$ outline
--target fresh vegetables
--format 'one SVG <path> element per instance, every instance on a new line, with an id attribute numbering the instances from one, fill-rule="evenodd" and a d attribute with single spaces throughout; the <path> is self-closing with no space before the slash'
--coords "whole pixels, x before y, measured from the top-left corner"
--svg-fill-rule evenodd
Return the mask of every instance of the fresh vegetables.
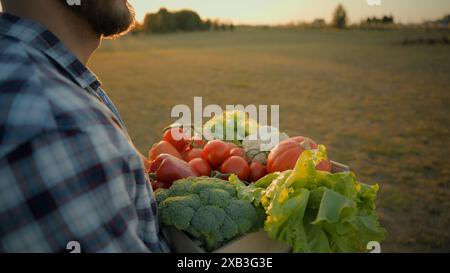
<path id="1" fill-rule="evenodd" d="M 157 185 L 154 182 L 154 186 L 159 186 L 165 188 L 169 188 L 172 184 L 175 181 L 182 178 L 193 177 L 197 176 L 191 168 L 191 166 L 186 162 L 172 155 L 168 154 L 160 154 L 152 162 L 150 166 L 150 172 L 156 176 L 155 180 L 161 183 Z"/>
<path id="2" fill-rule="evenodd" d="M 185 169 L 188 164 L 193 174 L 201 176 L 210 176 L 226 178 L 231 174 L 235 174 L 242 180 L 249 182 L 254 182 L 266 174 L 278 171 L 282 171 L 293 168 L 298 157 L 304 150 L 317 148 L 317 143 L 307 138 L 299 136 L 283 141 L 274 147 L 268 136 L 275 136 L 281 139 L 289 138 L 286 134 L 280 133 L 278 129 L 270 126 L 260 126 L 249 118 L 244 112 L 232 111 L 212 119 L 204 126 L 211 129 L 220 124 L 227 125 L 230 130 L 234 126 L 244 130 L 246 138 L 243 142 L 237 141 L 232 142 L 219 139 L 214 139 L 207 142 L 198 131 L 189 125 L 185 127 L 179 124 L 173 124 L 164 131 L 161 141 L 153 145 L 149 152 L 149 163 L 147 162 L 146 171 L 151 172 L 149 166 L 161 154 L 169 154 L 190 164 L 175 163 L 172 159 L 171 165 L 180 164 L 180 169 Z M 331 171 L 331 165 L 329 161 L 325 161 L 318 164 L 317 169 Z M 173 183 L 164 178 L 160 183 L 153 183 L 156 189 L 158 185 Z M 236 138 L 239 134 L 239 130 L 235 128 L 234 134 Z M 266 147 L 273 149 L 269 152 L 260 149 Z M 251 137 L 258 137 L 257 132 L 261 134 L 259 139 L 255 140 Z M 192 136 L 188 135 L 189 131 L 195 134 Z M 159 177 L 156 173 L 150 177 Z"/>
<path id="3" fill-rule="evenodd" d="M 242 143 L 242 146 L 247 156 L 251 158 L 253 161 L 257 161 L 263 164 L 266 164 L 267 158 L 269 151 L 273 149 L 277 144 L 277 143 L 271 143 L 270 139 L 273 137 L 278 137 L 278 143 L 280 142 L 289 138 L 287 134 L 279 132 L 277 128 L 270 126 L 260 126 L 258 132 L 250 135 L 245 138 Z"/>
<path id="4" fill-rule="evenodd" d="M 235 144 L 231 142 L 225 142 L 225 143 L 227 146 L 229 151 L 233 150 L 234 149 L 239 147 Z"/>
<path id="5" fill-rule="evenodd" d="M 207 143 L 204 148 L 202 153 L 202 157 L 214 167 L 219 167 L 229 156 L 229 151 L 230 153 L 229 147 L 224 141 L 218 140 L 212 140 Z"/>
<path id="6" fill-rule="evenodd" d="M 267 218 L 265 228 L 270 238 L 284 241 L 293 247 L 293 252 L 364 252 L 369 241 L 383 241 L 385 231 L 379 225 L 375 212 L 375 202 L 378 185 L 370 186 L 358 182 L 354 174 L 350 172 L 346 172 L 333 174 L 316 170 L 316 165 L 326 159 L 325 147 L 321 145 L 317 150 L 307 150 L 303 152 L 297 161 L 294 169 L 282 172 L 272 173 L 258 181 L 255 185 L 265 188 L 260 201 L 266 210 Z"/>
<path id="7" fill-rule="evenodd" d="M 203 150 L 199 148 L 195 148 L 189 147 L 185 149 L 182 154 L 183 160 L 187 161 L 185 162 L 189 162 L 193 159 L 197 158 L 201 158 Z"/>
<path id="8" fill-rule="evenodd" d="M 231 240 L 241 235 L 261 228 L 264 220 L 264 211 L 255 207 L 252 202 L 238 197 L 251 195 L 247 188 L 242 182 L 238 181 L 231 183 L 215 178 L 200 177 L 182 179 L 175 182 L 170 189 L 158 189 L 155 193 L 158 205 L 159 216 L 162 223 L 168 226 L 173 226 L 178 229 L 187 232 L 199 246 L 209 251 L 214 250 Z"/>
<path id="9" fill-rule="evenodd" d="M 316 170 L 318 170 L 330 172 L 332 171 L 332 165 L 330 160 L 329 159 L 325 159 L 323 160 L 316 165 Z"/>
<path id="10" fill-rule="evenodd" d="M 220 171 L 224 174 L 235 174 L 242 180 L 247 180 L 247 177 L 248 179 L 250 173 L 250 169 L 248 164 L 246 160 L 242 157 L 238 156 L 232 156 L 227 159 L 223 163 L 220 168 Z"/>
<path id="11" fill-rule="evenodd" d="M 197 176 L 210 176 L 211 174 L 211 168 L 207 161 L 202 158 L 194 158 L 188 163 L 194 172 Z"/>
<path id="12" fill-rule="evenodd" d="M 153 145 L 151 149 L 149 150 L 149 154 L 148 156 L 150 160 L 150 161 L 155 160 L 156 157 L 161 154 L 169 154 L 177 158 L 181 159 L 182 157 L 180 153 L 172 144 L 168 142 L 163 140 Z"/>
<path id="13" fill-rule="evenodd" d="M 249 165 L 250 171 L 248 179 L 249 182 L 254 182 L 260 179 L 266 175 L 266 170 L 265 166 L 261 163 L 257 161 L 254 161 Z"/>
<path id="14" fill-rule="evenodd" d="M 317 144 L 309 138 L 298 136 L 285 140 L 281 142 L 271 150 L 267 160 L 267 172 L 270 173 L 278 171 L 283 171 L 293 169 L 297 160 L 302 153 L 306 150 L 317 149 Z M 327 162 L 320 164 L 320 170 L 331 171 L 331 165 Z M 323 160 L 328 161 L 328 158 Z"/>
<path id="15" fill-rule="evenodd" d="M 246 157 L 245 151 L 241 148 L 234 148 L 230 150 L 229 155 L 230 156 L 238 156 L 243 158 L 247 158 Z"/>
<path id="16" fill-rule="evenodd" d="M 216 116 L 209 120 L 203 127 L 203 133 L 210 139 L 215 138 L 213 139 L 226 140 L 232 142 L 236 144 L 240 144 L 245 137 L 256 132 L 258 128 L 258 124 L 255 120 L 251 119 L 247 113 L 243 111 L 239 111 L 226 111 L 222 113 L 224 115 Z"/>
<path id="17" fill-rule="evenodd" d="M 260 126 L 243 112 L 233 111 L 214 118 L 205 124 L 206 134 L 213 135 L 215 139 L 207 141 L 200 135 L 188 136 L 183 128 L 178 125 L 170 126 L 171 130 L 165 131 L 161 141 L 153 146 L 149 152 L 150 164 L 143 159 L 151 178 L 158 204 L 159 216 L 163 224 L 174 227 L 189 234 L 199 246 L 209 251 L 214 250 L 238 236 L 264 227 L 270 238 L 282 241 L 292 246 L 292 252 L 364 252 L 369 241 L 382 241 L 385 231 L 379 225 L 375 212 L 375 202 L 378 185 L 371 186 L 360 183 L 352 172 L 331 173 L 332 167 L 331 161 L 327 157 L 325 147 L 304 136 L 289 137 L 271 126 Z M 266 137 L 254 138 L 257 129 L 266 130 L 268 135 L 277 135 L 280 141 L 277 145 L 272 143 Z M 227 140 L 227 134 L 231 134 L 232 140 Z"/>
<path id="18" fill-rule="evenodd" d="M 182 127 L 172 127 L 168 129 L 167 129 L 163 135 L 163 140 L 168 142 L 172 144 L 179 152 L 189 145 L 190 141 L 190 136 L 187 135 Z"/>

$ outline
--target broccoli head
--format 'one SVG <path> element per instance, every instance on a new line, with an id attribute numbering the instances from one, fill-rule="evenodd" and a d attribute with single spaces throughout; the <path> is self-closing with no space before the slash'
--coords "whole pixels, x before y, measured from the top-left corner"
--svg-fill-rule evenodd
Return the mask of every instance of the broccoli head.
<path id="1" fill-rule="evenodd" d="M 214 250 L 238 236 L 251 232 L 263 226 L 264 218 L 260 218 L 260 210 L 254 206 L 251 202 L 238 199 L 238 191 L 242 191 L 246 187 L 239 187 L 217 178 L 201 177 L 197 178 L 189 178 L 178 180 L 168 189 L 159 189 L 155 193 L 158 204 L 159 217 L 162 223 L 168 226 L 173 226 L 180 230 L 184 231 L 194 238 L 205 250 L 210 251 Z"/>

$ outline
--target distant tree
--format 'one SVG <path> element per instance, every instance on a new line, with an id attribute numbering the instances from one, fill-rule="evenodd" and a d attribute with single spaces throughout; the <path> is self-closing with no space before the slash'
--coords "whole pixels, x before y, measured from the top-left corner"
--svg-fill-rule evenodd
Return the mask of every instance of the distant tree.
<path id="1" fill-rule="evenodd" d="M 311 24 L 312 27 L 317 28 L 322 28 L 326 26 L 326 21 L 324 19 L 318 18 L 320 19 L 315 19 Z"/>
<path id="2" fill-rule="evenodd" d="M 143 32 L 148 33 L 153 32 L 152 29 L 156 24 L 156 14 L 152 14 L 148 13 L 150 14 L 146 14 L 141 28 Z"/>
<path id="3" fill-rule="evenodd" d="M 218 21 L 216 19 L 212 24 L 212 29 L 215 30 L 215 31 L 220 30 L 220 25 Z"/>
<path id="4" fill-rule="evenodd" d="M 375 17 L 369 17 L 364 21 L 361 22 L 360 27 L 364 28 L 365 29 L 383 29 L 390 28 L 393 24 L 394 26 L 394 17 L 385 15 L 384 16 L 379 18 Z"/>
<path id="5" fill-rule="evenodd" d="M 175 20 L 176 22 L 176 26 L 177 30 L 186 31 L 192 31 L 199 30 L 203 29 L 203 23 L 199 15 L 195 12 L 188 10 L 184 10 L 174 13 Z"/>
<path id="6" fill-rule="evenodd" d="M 439 25 L 450 26 L 450 14 L 448 15 L 443 16 L 441 19 L 440 19 L 435 22 L 439 24 L 441 24 Z"/>
<path id="7" fill-rule="evenodd" d="M 137 32 L 152 33 L 169 33 L 178 31 L 189 32 L 187 31 L 217 30 L 233 30 L 235 26 L 227 24 L 223 24 L 216 20 L 214 22 L 210 20 L 203 21 L 200 16 L 196 12 L 189 10 L 183 10 L 175 12 L 169 12 L 166 8 L 161 8 L 157 13 L 153 13 L 145 15 L 144 21 Z"/>
<path id="8" fill-rule="evenodd" d="M 177 30 L 177 22 L 175 16 L 166 9 L 162 8 L 157 14 L 157 21 L 156 32 L 165 33 L 173 32 Z"/>
<path id="9" fill-rule="evenodd" d="M 334 27 L 341 29 L 346 28 L 348 19 L 347 17 L 347 13 L 344 8 L 340 3 L 335 10 L 333 15 L 333 19 L 332 22 Z"/>
<path id="10" fill-rule="evenodd" d="M 383 24 L 392 24 L 394 23 L 394 19 L 393 16 L 383 16 L 383 18 L 381 20 Z"/>
<path id="11" fill-rule="evenodd" d="M 212 27 L 212 21 L 209 19 L 208 19 L 204 22 L 203 26 L 203 30 L 210 30 Z"/>
<path id="12" fill-rule="evenodd" d="M 443 22 L 444 20 L 447 24 L 450 23 L 450 14 L 446 15 L 442 18 Z"/>
<path id="13" fill-rule="evenodd" d="M 167 33 L 176 31 L 177 25 L 176 19 L 173 14 L 166 9 L 162 8 L 155 14 L 147 14 L 144 20 L 143 26 L 144 32 L 161 33 Z"/>

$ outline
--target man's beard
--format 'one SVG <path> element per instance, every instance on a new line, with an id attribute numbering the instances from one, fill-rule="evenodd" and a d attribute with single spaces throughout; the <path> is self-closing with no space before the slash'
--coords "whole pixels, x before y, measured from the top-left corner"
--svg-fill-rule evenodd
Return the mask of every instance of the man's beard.
<path id="1" fill-rule="evenodd" d="M 81 0 L 81 5 L 68 6 L 88 22 L 96 33 L 105 37 L 115 37 L 126 33 L 134 26 L 135 20 L 135 14 L 134 10 L 128 2 L 124 0 Z"/>

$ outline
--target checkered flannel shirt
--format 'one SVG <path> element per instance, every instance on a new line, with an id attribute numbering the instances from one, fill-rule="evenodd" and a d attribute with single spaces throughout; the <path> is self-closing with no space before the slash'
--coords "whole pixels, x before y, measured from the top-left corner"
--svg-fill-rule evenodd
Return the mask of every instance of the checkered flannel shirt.
<path id="1" fill-rule="evenodd" d="M 39 24 L 4 13 L 0 13 L 0 252 L 57 252 L 66 251 L 67 244 L 72 241 L 78 242 L 82 252 L 167 252 L 168 248 L 160 232 L 156 215 L 156 202 L 138 153 L 130 140 L 122 121 L 116 109 L 102 89 L 98 80 L 52 33 Z"/>

